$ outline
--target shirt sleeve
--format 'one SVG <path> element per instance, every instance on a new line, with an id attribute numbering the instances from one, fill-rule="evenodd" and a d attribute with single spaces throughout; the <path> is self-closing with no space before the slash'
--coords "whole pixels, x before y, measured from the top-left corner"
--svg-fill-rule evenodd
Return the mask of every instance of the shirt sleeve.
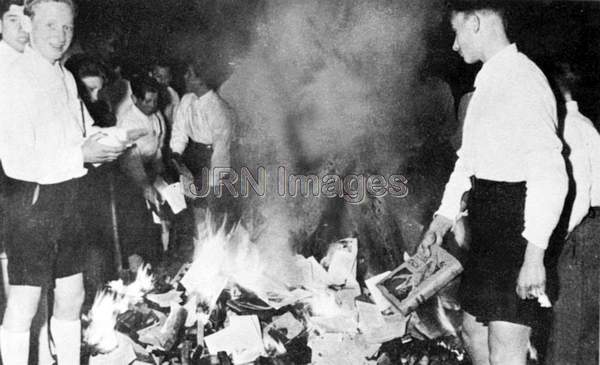
<path id="1" fill-rule="evenodd" d="M 231 132 L 233 112 L 226 103 L 218 97 L 209 112 L 210 114 L 206 116 L 211 129 L 213 149 L 213 154 L 211 158 L 211 168 L 230 167 L 230 154 Z"/>
<path id="2" fill-rule="evenodd" d="M 586 141 L 586 150 L 590 160 L 589 161 L 591 181 L 591 206 L 595 207 L 600 206 L 600 135 L 590 120 L 586 118 L 586 125 L 584 137 Z"/>
<path id="3" fill-rule="evenodd" d="M 562 154 L 562 144 L 556 133 L 556 106 L 554 98 L 548 88 L 538 87 L 519 87 L 517 92 L 514 92 L 510 102 L 511 107 L 507 109 L 512 118 L 516 118 L 521 121 L 517 126 L 521 127 L 517 135 L 521 137 L 519 142 L 524 148 L 524 158 L 526 186 L 527 190 L 525 204 L 523 237 L 530 243 L 543 249 L 547 248 L 550 237 L 559 220 L 568 188 L 568 179 Z"/>
<path id="4" fill-rule="evenodd" d="M 470 177 L 474 174 L 468 164 L 468 157 L 464 147 L 461 147 L 457 153 L 458 158 L 455 164 L 454 169 L 445 188 L 441 204 L 435 215 L 441 215 L 453 221 L 455 221 L 461 210 L 461 201 L 465 192 L 470 190 L 471 186 L 471 182 Z"/>
<path id="5" fill-rule="evenodd" d="M 189 137 L 186 128 L 189 124 L 193 116 L 192 103 L 189 97 L 184 97 L 175 109 L 173 125 L 170 143 L 171 150 L 175 153 L 183 154 L 188 142 Z"/>

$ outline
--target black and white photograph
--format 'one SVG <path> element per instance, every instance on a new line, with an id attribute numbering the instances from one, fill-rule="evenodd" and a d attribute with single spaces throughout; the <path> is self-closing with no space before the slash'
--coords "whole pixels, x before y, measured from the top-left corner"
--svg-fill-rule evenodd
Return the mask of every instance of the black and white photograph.
<path id="1" fill-rule="evenodd" d="M 0 0 L 0 365 L 398 365 L 600 365 L 600 0 Z"/>

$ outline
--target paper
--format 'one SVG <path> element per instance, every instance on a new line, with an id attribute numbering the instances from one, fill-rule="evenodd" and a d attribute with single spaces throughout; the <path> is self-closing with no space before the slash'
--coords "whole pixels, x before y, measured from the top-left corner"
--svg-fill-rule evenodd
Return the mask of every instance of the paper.
<path id="1" fill-rule="evenodd" d="M 254 361 L 258 357 L 266 355 L 262 338 L 262 333 L 257 315 L 249 316 L 230 316 L 230 325 L 224 329 L 214 334 L 204 337 L 205 343 L 210 354 L 215 355 L 220 351 L 224 351 L 231 355 L 235 364 L 241 364 Z"/>
<path id="2" fill-rule="evenodd" d="M 331 244 L 330 245 L 327 255 L 322 261 L 323 266 L 328 267 L 327 271 L 331 280 L 332 284 L 337 285 L 356 284 L 357 257 L 358 249 L 358 242 L 356 238 L 347 238 Z"/>
<path id="3" fill-rule="evenodd" d="M 371 295 L 371 298 L 376 305 L 380 312 L 384 312 L 391 308 L 392 304 L 388 301 L 377 286 L 377 282 L 378 283 L 390 274 L 390 270 L 382 273 L 365 280 L 365 283 Z"/>
<path id="4" fill-rule="evenodd" d="M 304 331 L 304 325 L 293 316 L 290 312 L 286 312 L 286 313 L 278 317 L 274 317 L 273 321 L 270 326 L 281 332 L 285 335 L 288 340 L 290 340 L 296 337 Z"/>
<path id="5" fill-rule="evenodd" d="M 172 303 L 180 304 L 182 302 L 181 295 L 184 293 L 179 291 L 174 290 L 168 291 L 170 292 L 159 294 L 150 294 L 146 295 L 146 299 L 158 305 L 163 308 L 167 308 L 171 306 Z"/>
<path id="6" fill-rule="evenodd" d="M 182 184 L 178 182 L 168 185 L 163 178 L 159 177 L 154 181 L 154 186 L 161 196 L 169 205 L 174 214 L 178 214 L 178 213 L 187 208 L 183 191 Z"/>

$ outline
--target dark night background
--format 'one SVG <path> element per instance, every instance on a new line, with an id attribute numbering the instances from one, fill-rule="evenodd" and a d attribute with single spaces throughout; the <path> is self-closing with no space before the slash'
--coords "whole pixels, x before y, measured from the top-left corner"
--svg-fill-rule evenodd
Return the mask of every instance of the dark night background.
<path id="1" fill-rule="evenodd" d="M 265 5 L 264 0 L 86 0 L 79 2 L 79 15 L 77 21 L 77 43 L 89 52 L 96 53 L 105 58 L 116 55 L 137 66 L 146 64 L 157 58 L 168 58 L 175 61 L 190 57 L 202 58 L 207 65 L 207 73 L 221 81 L 229 73 L 229 65 L 248 50 L 254 35 L 256 21 L 261 19 Z M 507 6 L 510 38 L 518 44 L 519 48 L 542 67 L 554 60 L 566 60 L 576 65 L 578 71 L 582 73 L 586 91 L 578 97 L 583 111 L 596 122 L 599 112 L 598 101 L 598 61 L 600 57 L 600 2 L 590 1 L 510 1 Z M 469 89 L 478 67 L 465 65 L 456 53 L 451 51 L 453 35 L 447 21 L 441 12 L 430 16 L 426 38 L 428 43 L 427 57 L 431 60 L 437 73 L 450 83 L 457 98 Z M 443 9 L 443 1 L 437 1 L 433 7 Z"/>

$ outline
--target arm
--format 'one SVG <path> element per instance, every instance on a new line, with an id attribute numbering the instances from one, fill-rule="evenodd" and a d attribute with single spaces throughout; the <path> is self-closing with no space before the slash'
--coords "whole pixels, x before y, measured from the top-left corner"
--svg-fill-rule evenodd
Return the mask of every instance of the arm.
<path id="1" fill-rule="evenodd" d="M 175 109 L 174 116 L 173 125 L 170 143 L 170 148 L 173 153 L 182 155 L 187 145 L 189 136 L 188 135 L 186 127 L 192 119 L 193 115 L 192 100 L 192 96 L 185 96 Z"/>
<path id="2" fill-rule="evenodd" d="M 461 148 L 458 152 L 458 158 L 453 171 L 446 186 L 440 207 L 434 215 L 434 218 L 427 230 L 418 250 L 427 252 L 430 246 L 434 244 L 441 244 L 444 236 L 454 224 L 457 217 L 461 211 L 461 203 L 464 193 L 471 188 L 470 176 L 473 174 L 467 163 L 465 151 Z"/>
<path id="3" fill-rule="evenodd" d="M 235 119 L 235 114 L 231 108 L 219 97 L 219 102 L 215 104 L 207 117 L 208 122 L 211 129 L 213 140 L 213 153 L 211 159 L 211 167 L 214 168 L 231 166 L 230 155 L 230 151 L 232 132 L 233 123 Z"/>
<path id="4" fill-rule="evenodd" d="M 530 90 L 526 88 L 520 88 L 524 93 L 515 93 L 515 97 L 511 102 L 511 110 L 515 113 L 514 118 L 520 118 L 519 141 L 524 148 L 524 161 L 526 172 L 526 181 L 527 191 L 525 204 L 523 237 L 527 240 L 527 246 L 522 266 L 517 281 L 516 291 L 521 298 L 538 297 L 545 293 L 545 286 L 546 274 L 544 266 L 544 256 L 551 234 L 559 221 L 568 187 L 568 179 L 562 154 L 562 144 L 556 134 L 556 108 L 554 99 L 551 93 L 543 88 L 536 90 Z"/>

